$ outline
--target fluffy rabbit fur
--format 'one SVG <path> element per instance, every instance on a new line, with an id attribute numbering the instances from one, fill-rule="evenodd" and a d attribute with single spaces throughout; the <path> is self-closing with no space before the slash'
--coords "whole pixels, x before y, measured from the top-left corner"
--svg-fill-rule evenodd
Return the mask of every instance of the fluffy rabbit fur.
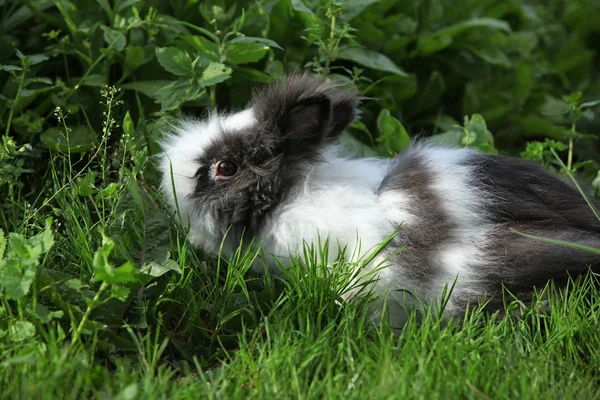
<path id="1" fill-rule="evenodd" d="M 568 276 L 600 267 L 600 257 L 594 254 L 532 240 L 513 233 L 509 228 L 537 235 L 600 248 L 600 224 L 577 190 L 539 166 L 521 159 L 482 154 L 466 148 L 439 148 L 416 145 L 394 159 L 350 159 L 338 155 L 334 144 L 344 129 L 356 116 L 356 95 L 339 87 L 304 74 L 296 74 L 256 92 L 248 109 L 228 115 L 214 114 L 204 121 L 187 121 L 163 142 L 163 191 L 182 213 L 190 221 L 192 242 L 207 251 L 216 252 L 224 242 L 223 252 L 228 255 L 239 245 L 241 238 L 257 237 L 262 245 L 265 263 L 278 272 L 273 256 L 285 263 L 286 257 L 302 255 L 303 240 L 310 243 L 327 236 L 347 247 L 346 253 L 358 257 L 376 247 L 402 223 L 402 228 L 384 254 L 372 262 L 373 266 L 401 248 L 405 248 L 388 261 L 389 266 L 381 270 L 375 288 L 389 302 L 392 321 L 399 324 L 403 317 L 406 290 L 427 302 L 439 298 L 445 285 L 456 284 L 446 310 L 452 314 L 461 314 L 469 302 L 487 299 L 489 309 L 502 308 L 502 285 L 524 300 L 531 299 L 534 287 L 540 288 L 551 279 L 563 284 Z M 337 243 L 331 247 L 331 256 L 336 257 Z M 257 269 L 262 271 L 264 263 L 257 263 Z"/>

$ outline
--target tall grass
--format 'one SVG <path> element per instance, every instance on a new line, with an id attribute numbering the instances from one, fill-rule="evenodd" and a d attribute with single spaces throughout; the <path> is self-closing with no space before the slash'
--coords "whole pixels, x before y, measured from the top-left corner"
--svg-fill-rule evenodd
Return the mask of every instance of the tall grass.
<path id="1" fill-rule="evenodd" d="M 330 397 L 369 398 L 599 398 L 600 334 L 600 296 L 598 276 L 591 274 L 572 282 L 561 292 L 549 285 L 529 307 L 517 302 L 510 303 L 505 318 L 487 314 L 479 307 L 473 307 L 462 320 L 450 320 L 435 310 L 410 310 L 405 328 L 396 332 L 383 320 L 374 325 L 367 284 L 362 295 L 341 300 L 356 281 L 357 270 L 369 260 L 351 264 L 341 256 L 330 266 L 318 261 L 328 259 L 329 241 L 305 246 L 305 262 L 295 261 L 284 271 L 285 281 L 275 276 L 255 274 L 251 268 L 260 249 L 256 246 L 241 247 L 227 260 L 200 254 L 190 247 L 179 218 L 168 211 L 159 195 L 132 174 L 131 166 L 123 162 L 106 186 L 87 185 L 71 166 L 74 157 L 56 153 L 47 180 L 53 186 L 52 202 L 41 200 L 38 207 L 23 205 L 27 216 L 10 237 L 3 265 L 37 256 L 34 277 L 25 296 L 11 297 L 5 288 L 1 304 L 0 358 L 2 398 L 195 398 L 202 397 L 315 398 Z M 43 230 L 47 215 L 53 215 L 54 222 Z M 46 241 L 40 252 L 31 250 Z M 91 165 L 105 160 L 87 160 Z"/>
<path id="2" fill-rule="evenodd" d="M 261 249 L 253 245 L 241 247 L 227 259 L 193 250 L 186 235 L 186 221 L 168 208 L 154 185 L 158 180 L 153 161 L 160 126 L 181 115 L 216 107 L 241 107 L 248 99 L 251 86 L 268 82 L 299 66 L 353 83 L 363 96 L 379 100 L 364 102 L 362 123 L 353 124 L 343 143 L 358 153 L 393 155 L 403 150 L 411 136 L 427 131 L 440 143 L 474 146 L 485 152 L 519 153 L 552 169 L 584 174 L 591 180 L 598 173 L 597 152 L 580 131 L 594 132 L 599 81 L 595 63 L 598 8 L 593 0 L 537 2 L 462 1 L 461 6 L 443 0 L 390 2 L 280 1 L 274 2 L 176 1 L 0 0 L 0 257 L 0 398 L 170 398 L 600 398 L 599 276 L 590 274 L 569 282 L 567 289 L 542 288 L 530 306 L 507 300 L 505 313 L 490 315 L 474 305 L 460 321 L 443 316 L 444 296 L 438 305 L 408 309 L 405 327 L 390 326 L 383 313 L 374 324 L 369 279 L 356 280 L 370 258 L 350 262 L 343 255 L 327 266 L 329 240 L 306 244 L 304 261 L 292 260 L 279 274 L 257 274 L 252 268 Z"/>

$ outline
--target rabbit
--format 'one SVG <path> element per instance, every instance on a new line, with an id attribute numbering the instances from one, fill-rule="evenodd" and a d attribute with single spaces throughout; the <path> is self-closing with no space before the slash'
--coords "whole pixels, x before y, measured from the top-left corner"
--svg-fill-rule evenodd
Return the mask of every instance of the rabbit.
<path id="1" fill-rule="evenodd" d="M 235 114 L 213 113 L 203 121 L 186 120 L 163 140 L 160 167 L 162 171 L 162 189 L 169 201 L 190 222 L 190 241 L 197 247 L 209 252 L 231 254 L 243 240 L 257 239 L 262 247 L 262 261 L 254 264 L 257 271 L 264 271 L 264 264 L 276 274 L 290 257 L 302 257 L 304 243 L 316 243 L 325 236 L 331 239 L 330 257 L 334 260 L 340 247 L 345 247 L 347 254 L 357 259 L 381 243 L 398 229 L 390 244 L 361 272 L 377 271 L 373 289 L 380 297 L 374 309 L 387 302 L 392 323 L 401 325 L 406 318 L 407 294 L 432 305 L 447 286 L 454 286 L 444 310 L 449 315 L 463 315 L 469 303 L 483 300 L 490 311 L 503 308 L 502 286 L 524 301 L 550 280 L 563 285 L 570 276 L 592 269 L 599 272 L 600 255 L 530 239 L 517 234 L 509 228 L 535 235 L 600 248 L 600 223 L 577 189 L 533 162 L 505 156 L 484 154 L 469 148 L 448 148 L 416 143 L 394 158 L 347 158 L 339 152 L 337 142 L 346 127 L 358 117 L 358 95 L 353 91 L 305 73 L 295 73 L 254 92 L 248 108 Z"/>

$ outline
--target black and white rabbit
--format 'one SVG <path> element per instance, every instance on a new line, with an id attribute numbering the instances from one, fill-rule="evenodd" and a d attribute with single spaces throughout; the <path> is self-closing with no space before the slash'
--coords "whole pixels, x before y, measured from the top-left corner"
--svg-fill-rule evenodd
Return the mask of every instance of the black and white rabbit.
<path id="1" fill-rule="evenodd" d="M 331 253 L 334 258 L 338 243 L 347 246 L 346 253 L 358 257 L 377 246 L 402 223 L 402 228 L 380 260 L 403 247 L 379 273 L 375 288 L 389 302 L 392 321 L 402 320 L 406 291 L 427 302 L 438 299 L 446 285 L 456 284 L 446 309 L 450 314 L 461 314 L 468 303 L 494 296 L 488 305 L 495 309 L 502 307 L 501 285 L 526 300 L 531 298 L 534 287 L 540 288 L 551 279 L 564 283 L 569 275 L 600 267 L 600 255 L 528 239 L 512 232 L 509 228 L 537 235 L 600 248 L 600 223 L 576 189 L 537 165 L 521 159 L 481 154 L 468 148 L 438 148 L 418 144 L 393 159 L 349 159 L 338 154 L 335 144 L 341 133 L 357 115 L 355 94 L 305 74 L 294 74 L 255 93 L 248 109 L 228 115 L 214 114 L 204 121 L 187 121 L 164 141 L 161 164 L 164 192 L 190 222 L 192 242 L 205 250 L 217 252 L 226 234 L 223 252 L 229 254 L 239 245 L 242 236 L 259 238 L 268 265 L 276 272 L 279 268 L 270 255 L 284 262 L 290 256 L 301 256 L 304 242 L 317 243 L 318 238 L 329 236 L 334 244 Z"/>

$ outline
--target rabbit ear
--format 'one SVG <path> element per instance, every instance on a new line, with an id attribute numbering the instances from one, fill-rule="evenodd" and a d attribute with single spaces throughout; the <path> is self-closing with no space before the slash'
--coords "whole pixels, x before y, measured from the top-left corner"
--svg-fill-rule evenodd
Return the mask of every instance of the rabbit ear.
<path id="1" fill-rule="evenodd" d="M 280 133 L 286 141 L 301 142 L 306 140 L 311 141 L 315 140 L 319 142 L 323 134 L 328 128 L 331 112 L 331 102 L 325 94 L 321 93 L 313 96 L 301 99 L 290 107 L 285 113 L 278 126 Z"/>
<path id="2" fill-rule="evenodd" d="M 337 92 L 331 95 L 332 107 L 331 121 L 330 134 L 335 138 L 339 137 L 347 126 L 354 121 L 357 116 L 356 99 L 355 95 L 353 93 L 345 92 Z"/>
<path id="3" fill-rule="evenodd" d="M 356 116 L 356 96 L 352 91 L 343 90 L 330 82 L 325 82 L 306 74 L 292 74 L 283 80 L 270 85 L 254 94 L 252 107 L 265 132 L 276 134 L 290 145 L 302 145 L 303 149 L 309 151 L 309 146 L 314 151 L 323 145 L 330 143 L 337 139 L 346 127 Z"/>

